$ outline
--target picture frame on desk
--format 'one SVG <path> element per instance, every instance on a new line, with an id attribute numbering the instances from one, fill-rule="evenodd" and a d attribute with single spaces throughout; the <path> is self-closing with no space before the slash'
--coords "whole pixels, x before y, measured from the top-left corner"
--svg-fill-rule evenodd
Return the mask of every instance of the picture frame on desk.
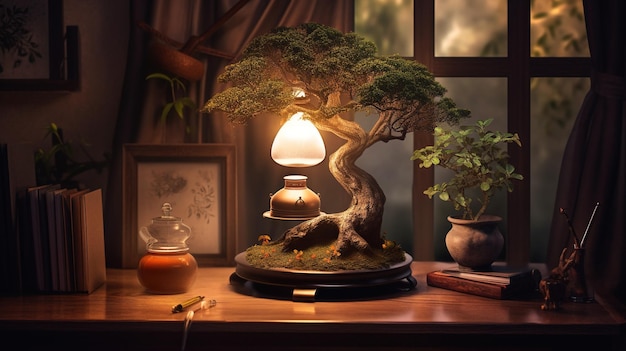
<path id="1" fill-rule="evenodd" d="M 191 227 L 191 236 L 187 242 L 191 253 L 197 261 L 199 266 L 225 266 L 234 264 L 236 232 L 236 168 L 234 144 L 124 144 L 123 149 L 122 222 L 123 228 L 123 265 L 127 268 L 136 268 L 139 260 L 145 253 L 145 242 L 139 237 L 139 229 L 150 224 L 153 218 L 161 216 L 163 203 L 167 202 L 172 205 L 172 216 L 180 217 L 183 223 Z"/>

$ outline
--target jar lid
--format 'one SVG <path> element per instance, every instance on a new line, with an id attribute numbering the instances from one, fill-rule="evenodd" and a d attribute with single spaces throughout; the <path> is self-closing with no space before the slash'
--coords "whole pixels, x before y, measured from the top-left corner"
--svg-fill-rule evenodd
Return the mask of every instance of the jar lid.
<path id="1" fill-rule="evenodd" d="M 162 215 L 158 217 L 154 217 L 151 224 L 141 229 L 140 234 L 145 241 L 147 250 L 151 252 L 173 252 L 188 251 L 188 246 L 186 241 L 191 235 L 191 228 L 182 222 L 182 218 L 171 215 L 172 209 L 171 204 L 166 202 L 162 206 Z"/>

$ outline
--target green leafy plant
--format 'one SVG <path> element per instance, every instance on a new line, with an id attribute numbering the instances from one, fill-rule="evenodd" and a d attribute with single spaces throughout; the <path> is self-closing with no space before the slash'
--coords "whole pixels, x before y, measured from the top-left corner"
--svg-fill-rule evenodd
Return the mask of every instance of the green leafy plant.
<path id="1" fill-rule="evenodd" d="M 185 107 L 186 107 L 192 110 L 196 109 L 196 104 L 192 99 L 186 96 L 180 97 L 179 96 L 187 92 L 187 88 L 184 82 L 177 77 L 173 77 L 162 73 L 152 73 L 146 77 L 146 80 L 151 79 L 160 79 L 166 81 L 169 85 L 170 96 L 171 100 L 163 106 L 160 117 L 161 123 L 164 124 L 172 111 L 181 119 L 185 118 L 184 111 Z M 188 127 L 186 131 L 190 131 Z"/>
<path id="2" fill-rule="evenodd" d="M 90 170 L 94 170 L 99 173 L 103 171 L 109 164 L 110 159 L 106 154 L 104 160 L 97 160 L 92 157 L 87 150 L 87 144 L 80 142 L 79 147 L 83 155 L 88 159 L 85 161 L 80 161 L 75 158 L 75 147 L 71 141 L 65 141 L 63 137 L 62 131 L 55 123 L 51 123 L 47 130 L 44 139 L 50 138 L 51 147 L 48 149 L 41 147 L 36 150 L 34 157 L 37 183 L 42 185 L 45 184 L 61 184 L 68 185 L 76 181 L 73 179 L 80 174 Z"/>
<path id="3" fill-rule="evenodd" d="M 434 129 L 434 145 L 424 147 L 413 152 L 412 160 L 421 160 L 420 167 L 429 168 L 433 166 L 437 166 L 453 171 L 453 176 L 449 181 L 435 184 L 422 192 L 430 198 L 436 195 L 443 201 L 450 201 L 456 210 L 463 212 L 463 219 L 478 220 L 485 212 L 493 195 L 503 188 L 512 193 L 513 189 L 512 180 L 522 180 L 523 176 L 515 172 L 514 166 L 509 163 L 509 154 L 503 146 L 509 143 L 514 143 L 521 147 L 521 142 L 518 134 L 489 130 L 488 127 L 494 119 L 478 120 L 474 125 L 448 129 L 438 126 Z"/>

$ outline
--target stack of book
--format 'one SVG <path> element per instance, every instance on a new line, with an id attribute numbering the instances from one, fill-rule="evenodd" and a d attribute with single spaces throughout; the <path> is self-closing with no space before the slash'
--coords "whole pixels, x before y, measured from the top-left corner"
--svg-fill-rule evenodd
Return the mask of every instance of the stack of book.
<path id="1" fill-rule="evenodd" d="M 508 299 L 525 298 L 533 295 L 537 292 L 538 284 L 541 279 L 541 274 L 538 270 L 529 268 L 519 269 L 513 269 L 500 265 L 493 265 L 492 271 L 463 271 L 456 269 L 448 269 L 431 272 L 427 274 L 427 284 L 432 286 L 474 295 L 497 299 Z"/>
<path id="2" fill-rule="evenodd" d="M 58 184 L 36 186 L 32 147 L 28 145 L 10 145 L 1 143 L 0 148 L 0 191 L 2 226 L 0 234 L 0 279 L 2 283 L 1 293 L 70 293 L 79 292 L 90 293 L 103 284 L 106 278 L 102 192 L 101 189 L 89 189 L 65 188 Z"/>
<path id="3" fill-rule="evenodd" d="M 104 283 L 106 277 L 104 243 L 104 231 L 101 189 L 90 190 L 88 189 L 62 188 L 59 184 L 30 187 L 19 192 L 17 198 L 17 208 L 18 218 L 17 229 L 20 247 L 21 288 L 26 292 L 91 292 Z"/>

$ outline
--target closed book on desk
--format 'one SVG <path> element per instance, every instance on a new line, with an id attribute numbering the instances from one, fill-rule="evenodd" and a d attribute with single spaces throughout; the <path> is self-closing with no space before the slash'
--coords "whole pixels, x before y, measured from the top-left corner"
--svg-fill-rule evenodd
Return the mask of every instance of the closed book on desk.
<path id="1" fill-rule="evenodd" d="M 34 246 L 33 256 L 29 257 L 24 257 L 25 260 L 34 260 L 36 268 L 37 286 L 37 291 L 42 292 L 51 291 L 52 285 L 51 278 L 50 241 L 48 229 L 48 219 L 46 201 L 46 193 L 60 188 L 58 184 L 46 185 L 32 187 L 28 189 L 29 195 L 30 210 L 32 225 L 32 234 Z"/>
<path id="2" fill-rule="evenodd" d="M 102 195 L 101 189 L 96 189 L 85 192 L 80 192 L 72 198 L 73 221 L 75 261 L 76 285 L 76 290 L 79 292 L 91 293 L 105 282 L 106 278 L 106 269 L 104 245 L 104 227 L 103 218 Z"/>
<path id="3" fill-rule="evenodd" d="M 538 271 L 531 270 L 520 272 L 516 278 L 509 282 L 496 282 L 483 279 L 476 280 L 466 277 L 461 277 L 457 274 L 450 274 L 445 270 L 431 272 L 427 274 L 427 285 L 479 296 L 497 299 L 510 299 L 527 297 L 531 295 L 536 291 L 538 282 L 541 277 Z"/>
<path id="4" fill-rule="evenodd" d="M 532 269 L 513 269 L 503 265 L 493 264 L 492 266 L 492 270 L 486 271 L 463 271 L 456 269 L 448 269 L 442 270 L 442 272 L 452 276 L 477 281 L 496 284 L 506 284 L 504 285 L 512 284 L 525 283 L 534 272 Z"/>

